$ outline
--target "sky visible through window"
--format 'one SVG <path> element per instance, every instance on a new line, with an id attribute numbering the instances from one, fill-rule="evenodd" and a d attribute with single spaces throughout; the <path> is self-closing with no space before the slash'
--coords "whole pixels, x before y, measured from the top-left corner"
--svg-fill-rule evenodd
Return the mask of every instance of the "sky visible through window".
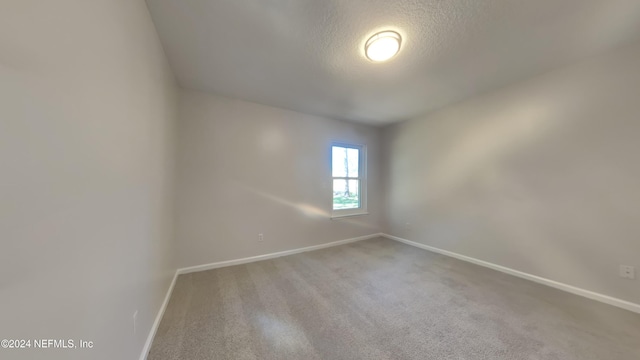
<path id="1" fill-rule="evenodd" d="M 332 146 L 332 165 L 333 187 L 333 210 L 348 209 L 355 209 L 360 207 L 360 191 L 359 168 L 360 151 L 356 148 L 343 147 L 339 146 Z"/>

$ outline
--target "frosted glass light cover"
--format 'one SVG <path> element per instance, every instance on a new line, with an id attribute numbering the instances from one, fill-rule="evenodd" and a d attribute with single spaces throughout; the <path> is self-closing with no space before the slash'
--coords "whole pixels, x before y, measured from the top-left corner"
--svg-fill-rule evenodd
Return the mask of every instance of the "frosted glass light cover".
<path id="1" fill-rule="evenodd" d="M 393 31 L 384 31 L 374 35 L 366 42 L 365 51 L 366 56 L 371 60 L 375 62 L 380 62 L 388 60 L 397 54 L 400 48 L 401 42 L 401 38 L 399 34 Z"/>

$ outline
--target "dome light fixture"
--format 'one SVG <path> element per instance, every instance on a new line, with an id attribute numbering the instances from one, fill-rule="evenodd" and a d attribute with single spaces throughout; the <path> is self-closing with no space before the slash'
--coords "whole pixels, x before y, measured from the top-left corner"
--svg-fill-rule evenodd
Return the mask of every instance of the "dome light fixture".
<path id="1" fill-rule="evenodd" d="M 365 45 L 365 53 L 368 59 L 375 62 L 383 62 L 395 56 L 400 49 L 401 42 L 401 38 L 400 34 L 394 31 L 383 31 L 375 34 L 368 39 Z"/>

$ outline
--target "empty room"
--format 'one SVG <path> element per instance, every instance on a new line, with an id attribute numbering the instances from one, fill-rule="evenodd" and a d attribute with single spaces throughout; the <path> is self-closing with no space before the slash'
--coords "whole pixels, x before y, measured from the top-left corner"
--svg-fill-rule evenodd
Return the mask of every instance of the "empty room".
<path id="1" fill-rule="evenodd" d="M 640 360 L 640 0 L 0 0 L 0 360 L 358 360 Z"/>

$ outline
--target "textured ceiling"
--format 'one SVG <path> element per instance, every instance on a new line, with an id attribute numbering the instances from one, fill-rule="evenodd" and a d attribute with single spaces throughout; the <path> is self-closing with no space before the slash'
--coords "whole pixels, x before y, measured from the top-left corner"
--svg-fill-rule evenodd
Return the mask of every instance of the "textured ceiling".
<path id="1" fill-rule="evenodd" d="M 406 119 L 464 99 L 477 93 L 499 87 L 640 38 L 640 0 L 309 0 L 146 0 L 171 65 L 181 86 L 317 115 L 378 125 Z M 386 63 L 372 63 L 364 57 L 363 48 L 368 36 L 383 29 L 395 30 L 403 36 L 403 45 L 398 56 Z"/>

